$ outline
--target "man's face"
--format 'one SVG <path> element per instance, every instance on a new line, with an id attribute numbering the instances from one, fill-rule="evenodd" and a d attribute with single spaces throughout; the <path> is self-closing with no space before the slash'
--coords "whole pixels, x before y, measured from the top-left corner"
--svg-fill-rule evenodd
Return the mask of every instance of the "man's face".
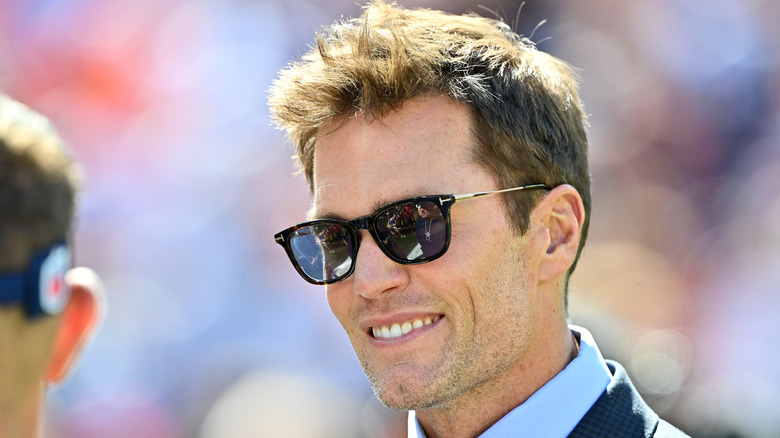
<path id="1" fill-rule="evenodd" d="M 386 257 L 366 231 L 360 231 L 360 246 L 354 274 L 344 281 L 326 286 L 330 308 L 347 332 L 356 353 L 379 398 L 392 409 L 416 409 L 441 406 L 462 395 L 497 384 L 519 366 L 527 366 L 527 354 L 535 336 L 534 260 L 526 255 L 526 239 L 512 234 L 500 195 L 454 203 L 451 213 L 452 237 L 449 251 L 439 259 L 422 265 L 399 265 Z M 495 180 L 469 157 L 473 144 L 467 107 L 442 97 L 407 102 L 402 110 L 370 124 L 360 117 L 319 130 L 314 163 L 314 216 L 351 219 L 372 213 L 379 206 L 396 200 L 421 195 L 466 193 L 498 189 Z"/>

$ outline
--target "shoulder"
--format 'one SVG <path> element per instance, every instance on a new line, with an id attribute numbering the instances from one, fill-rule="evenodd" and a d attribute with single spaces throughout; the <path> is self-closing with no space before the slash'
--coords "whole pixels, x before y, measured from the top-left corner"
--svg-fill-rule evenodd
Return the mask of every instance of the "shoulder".
<path id="1" fill-rule="evenodd" d="M 607 361 L 608 366 L 613 375 L 613 379 L 604 392 L 585 415 L 569 436 L 576 438 L 610 436 L 633 437 L 648 437 L 669 438 L 686 437 L 688 436 L 660 418 L 644 401 L 632 384 L 624 368 L 615 361 Z"/>

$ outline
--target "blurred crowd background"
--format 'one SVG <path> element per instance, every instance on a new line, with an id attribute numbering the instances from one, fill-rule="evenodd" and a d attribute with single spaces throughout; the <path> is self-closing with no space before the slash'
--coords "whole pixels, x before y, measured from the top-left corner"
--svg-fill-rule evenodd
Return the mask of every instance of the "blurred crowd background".
<path id="1" fill-rule="evenodd" d="M 49 393 L 46 438 L 396 437 L 405 434 L 405 417 L 377 403 L 340 326 L 330 313 L 322 290 L 300 280 L 271 234 L 303 219 L 308 206 L 307 186 L 290 159 L 293 149 L 270 123 L 264 97 L 277 71 L 311 44 L 316 29 L 336 19 L 360 14 L 354 0 L 0 0 L 0 90 L 52 118 L 85 170 L 86 185 L 75 242 L 77 263 L 94 267 L 105 279 L 110 313 L 73 377 Z M 777 320 L 780 298 L 780 3 L 773 0 L 527 0 L 519 15 L 520 0 L 408 0 L 403 5 L 500 16 L 547 51 L 581 68 L 582 92 L 589 116 L 594 207 L 590 239 L 570 288 L 571 321 L 590 328 L 606 357 L 620 359 L 652 406 L 674 424 L 699 437 L 777 437 L 780 433 L 780 325 Z"/>

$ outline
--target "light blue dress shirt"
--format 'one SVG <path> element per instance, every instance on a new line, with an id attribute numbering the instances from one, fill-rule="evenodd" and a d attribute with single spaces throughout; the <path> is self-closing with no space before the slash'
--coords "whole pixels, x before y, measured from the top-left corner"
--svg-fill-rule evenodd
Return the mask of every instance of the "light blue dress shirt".
<path id="1" fill-rule="evenodd" d="M 569 325 L 570 330 L 580 339 L 580 347 L 578 355 L 557 375 L 532 395 L 522 404 L 511 411 L 482 434 L 479 438 L 522 437 L 565 437 L 572 431 L 603 392 L 611 381 L 612 376 L 591 334 L 585 328 Z M 427 438 L 414 412 L 410 410 L 408 418 L 408 438 Z"/>

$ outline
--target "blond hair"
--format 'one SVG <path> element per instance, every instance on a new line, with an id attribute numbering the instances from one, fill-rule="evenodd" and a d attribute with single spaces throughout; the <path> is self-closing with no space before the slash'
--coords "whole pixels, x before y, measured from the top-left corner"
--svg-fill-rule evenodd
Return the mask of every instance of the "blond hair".
<path id="1" fill-rule="evenodd" d="M 361 17 L 332 24 L 317 35 L 316 44 L 302 58 L 283 69 L 270 90 L 269 103 L 273 119 L 288 135 L 295 145 L 297 158 L 312 190 L 316 134 L 320 128 L 340 119 L 359 114 L 370 119 L 378 119 L 400 108 L 408 100 L 429 95 L 445 95 L 470 107 L 471 130 L 477 145 L 472 152 L 474 161 L 484 166 L 504 189 L 534 182 L 551 185 L 570 184 L 578 190 L 584 202 L 586 214 L 580 249 L 586 240 L 590 210 L 590 181 L 587 158 L 586 117 L 577 92 L 577 81 L 572 69 L 565 62 L 538 50 L 530 40 L 515 33 L 503 22 L 473 15 L 458 16 L 427 9 L 411 10 L 377 1 L 366 6 Z M 507 195 L 508 213 L 517 232 L 522 234 L 528 230 L 530 212 L 542 192 Z"/>

